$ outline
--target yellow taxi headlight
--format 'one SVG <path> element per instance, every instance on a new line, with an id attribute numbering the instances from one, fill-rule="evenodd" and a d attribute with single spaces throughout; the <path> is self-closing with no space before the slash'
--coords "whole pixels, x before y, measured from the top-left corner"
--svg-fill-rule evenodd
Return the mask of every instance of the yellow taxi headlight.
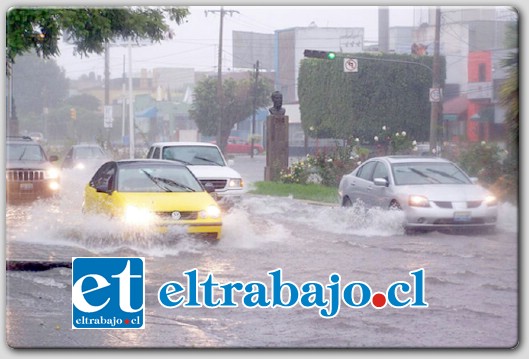
<path id="1" fill-rule="evenodd" d="M 147 225 L 153 223 L 155 219 L 155 214 L 148 209 L 134 206 L 130 205 L 125 208 L 124 217 L 125 222 L 129 224 L 140 225 Z"/>
<path id="2" fill-rule="evenodd" d="M 201 218 L 205 219 L 206 218 L 219 218 L 221 214 L 221 211 L 219 207 L 212 205 L 209 206 L 205 208 L 207 209 L 201 210 L 199 214 Z"/>

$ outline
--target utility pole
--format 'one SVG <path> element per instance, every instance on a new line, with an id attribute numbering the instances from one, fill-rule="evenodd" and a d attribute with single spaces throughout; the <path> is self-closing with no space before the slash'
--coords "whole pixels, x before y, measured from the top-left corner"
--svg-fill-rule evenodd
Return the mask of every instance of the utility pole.
<path id="1" fill-rule="evenodd" d="M 253 101 L 252 122 L 252 127 L 251 148 L 251 158 L 255 157 L 254 156 L 254 144 L 255 138 L 256 116 L 256 106 L 257 94 L 258 84 L 259 64 L 259 60 L 257 60 L 255 66 L 254 64 L 255 72 L 255 79 L 253 93 Z"/>
<path id="2" fill-rule="evenodd" d="M 133 90 L 132 67 L 132 46 L 130 38 L 128 41 L 128 80 L 129 102 L 129 158 L 132 159 L 135 157 L 135 141 L 134 134 L 135 130 L 134 125 L 134 111 Z"/>
<path id="3" fill-rule="evenodd" d="M 386 6 L 378 6 L 378 31 L 379 51 L 383 53 L 389 53 L 389 8 Z"/>
<path id="4" fill-rule="evenodd" d="M 109 104 L 110 100 L 109 99 L 109 80 L 110 76 L 109 65 L 109 45 L 108 40 L 105 44 L 104 61 L 104 66 L 105 66 L 104 70 L 105 96 L 105 106 Z"/>
<path id="5" fill-rule="evenodd" d="M 109 97 L 110 88 L 109 90 L 110 85 L 110 81 L 109 58 L 109 53 L 110 49 L 108 41 L 105 43 L 104 62 L 104 76 L 105 96 L 105 109 L 110 103 L 110 95 Z M 110 127 L 106 128 L 107 136 L 107 141 L 106 145 L 110 146 Z"/>
<path id="6" fill-rule="evenodd" d="M 126 67 L 125 59 L 125 55 L 123 55 L 123 62 L 122 83 L 122 132 L 121 134 L 122 142 L 125 137 L 125 131 L 126 111 L 126 104 L 127 100 L 126 95 L 126 74 L 125 65 Z"/>
<path id="7" fill-rule="evenodd" d="M 436 14 L 435 34 L 434 45 L 433 64 L 432 73 L 432 89 L 437 89 L 441 95 L 440 88 L 440 40 L 441 12 L 440 7 L 436 7 Z M 438 101 L 431 101 L 431 108 L 430 131 L 430 151 L 436 150 L 437 153 L 437 143 L 438 125 L 442 100 L 441 96 L 439 96 Z"/>
<path id="8" fill-rule="evenodd" d="M 225 14 L 229 13 L 231 17 L 234 13 L 240 13 L 235 10 L 225 10 L 223 6 L 221 6 L 220 10 L 205 10 L 206 17 L 209 12 L 214 13 L 220 13 L 220 20 L 219 39 L 218 58 L 217 93 L 217 99 L 219 106 L 219 114 L 217 130 L 217 145 L 221 146 L 221 128 L 223 116 L 223 99 L 222 76 L 222 60 L 223 26 L 223 19 Z M 221 147 L 221 150 L 224 151 L 224 148 Z"/>

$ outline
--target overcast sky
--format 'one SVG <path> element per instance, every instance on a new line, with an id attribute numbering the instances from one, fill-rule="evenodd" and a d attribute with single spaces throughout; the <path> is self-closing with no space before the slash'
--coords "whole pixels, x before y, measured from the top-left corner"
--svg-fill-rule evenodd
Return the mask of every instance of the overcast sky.
<path id="1" fill-rule="evenodd" d="M 227 13 L 224 19 L 223 42 L 223 70 L 231 69 L 232 39 L 232 30 L 273 34 L 277 30 L 295 27 L 305 27 L 313 23 L 320 27 L 363 27 L 365 32 L 365 43 L 369 44 L 378 41 L 378 6 L 355 6 L 225 6 L 224 10 L 235 10 L 232 14 Z M 132 48 L 132 71 L 137 74 L 142 68 L 149 69 L 156 67 L 183 67 L 194 68 L 198 71 L 216 71 L 219 37 L 220 6 L 191 6 L 187 22 L 179 26 L 174 26 L 174 39 L 162 43 L 143 47 Z M 91 55 L 87 58 L 72 55 L 73 46 L 65 44 L 61 49 L 61 57 L 56 59 L 59 65 L 65 68 L 68 77 L 76 78 L 93 70 L 98 75 L 103 75 L 104 60 L 102 56 Z M 390 7 L 390 26 L 412 26 L 414 21 L 412 6 Z M 110 50 L 110 64 L 111 78 L 120 77 L 123 72 L 124 57 L 128 54 L 125 48 L 115 47 Z M 128 57 L 125 57 L 125 71 L 128 71 Z"/>

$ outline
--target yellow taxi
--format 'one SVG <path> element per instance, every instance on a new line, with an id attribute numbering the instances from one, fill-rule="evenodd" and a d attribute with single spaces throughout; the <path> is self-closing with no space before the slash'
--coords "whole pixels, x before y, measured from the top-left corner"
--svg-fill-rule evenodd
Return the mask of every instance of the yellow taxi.
<path id="1" fill-rule="evenodd" d="M 101 213 L 123 221 L 128 229 L 133 229 L 143 230 L 151 228 L 160 233 L 166 233 L 173 227 L 185 227 L 188 234 L 204 235 L 207 239 L 220 240 L 222 225 L 221 210 L 217 203 L 210 194 L 214 190 L 213 186 L 203 186 L 186 166 L 173 161 L 159 160 L 133 159 L 107 162 L 100 167 L 86 186 L 84 192 L 83 213 Z"/>

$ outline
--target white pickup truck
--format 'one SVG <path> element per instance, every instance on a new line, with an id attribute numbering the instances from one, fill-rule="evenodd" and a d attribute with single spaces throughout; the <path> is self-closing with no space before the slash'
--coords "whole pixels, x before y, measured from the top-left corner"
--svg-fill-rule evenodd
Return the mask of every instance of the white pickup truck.
<path id="1" fill-rule="evenodd" d="M 243 192 L 243 180 L 240 174 L 228 165 L 225 159 L 217 145 L 211 143 L 199 142 L 160 142 L 152 144 L 146 158 L 157 159 L 174 160 L 185 164 L 203 185 L 213 185 L 216 195 L 219 200 L 234 199 L 240 196 Z"/>

